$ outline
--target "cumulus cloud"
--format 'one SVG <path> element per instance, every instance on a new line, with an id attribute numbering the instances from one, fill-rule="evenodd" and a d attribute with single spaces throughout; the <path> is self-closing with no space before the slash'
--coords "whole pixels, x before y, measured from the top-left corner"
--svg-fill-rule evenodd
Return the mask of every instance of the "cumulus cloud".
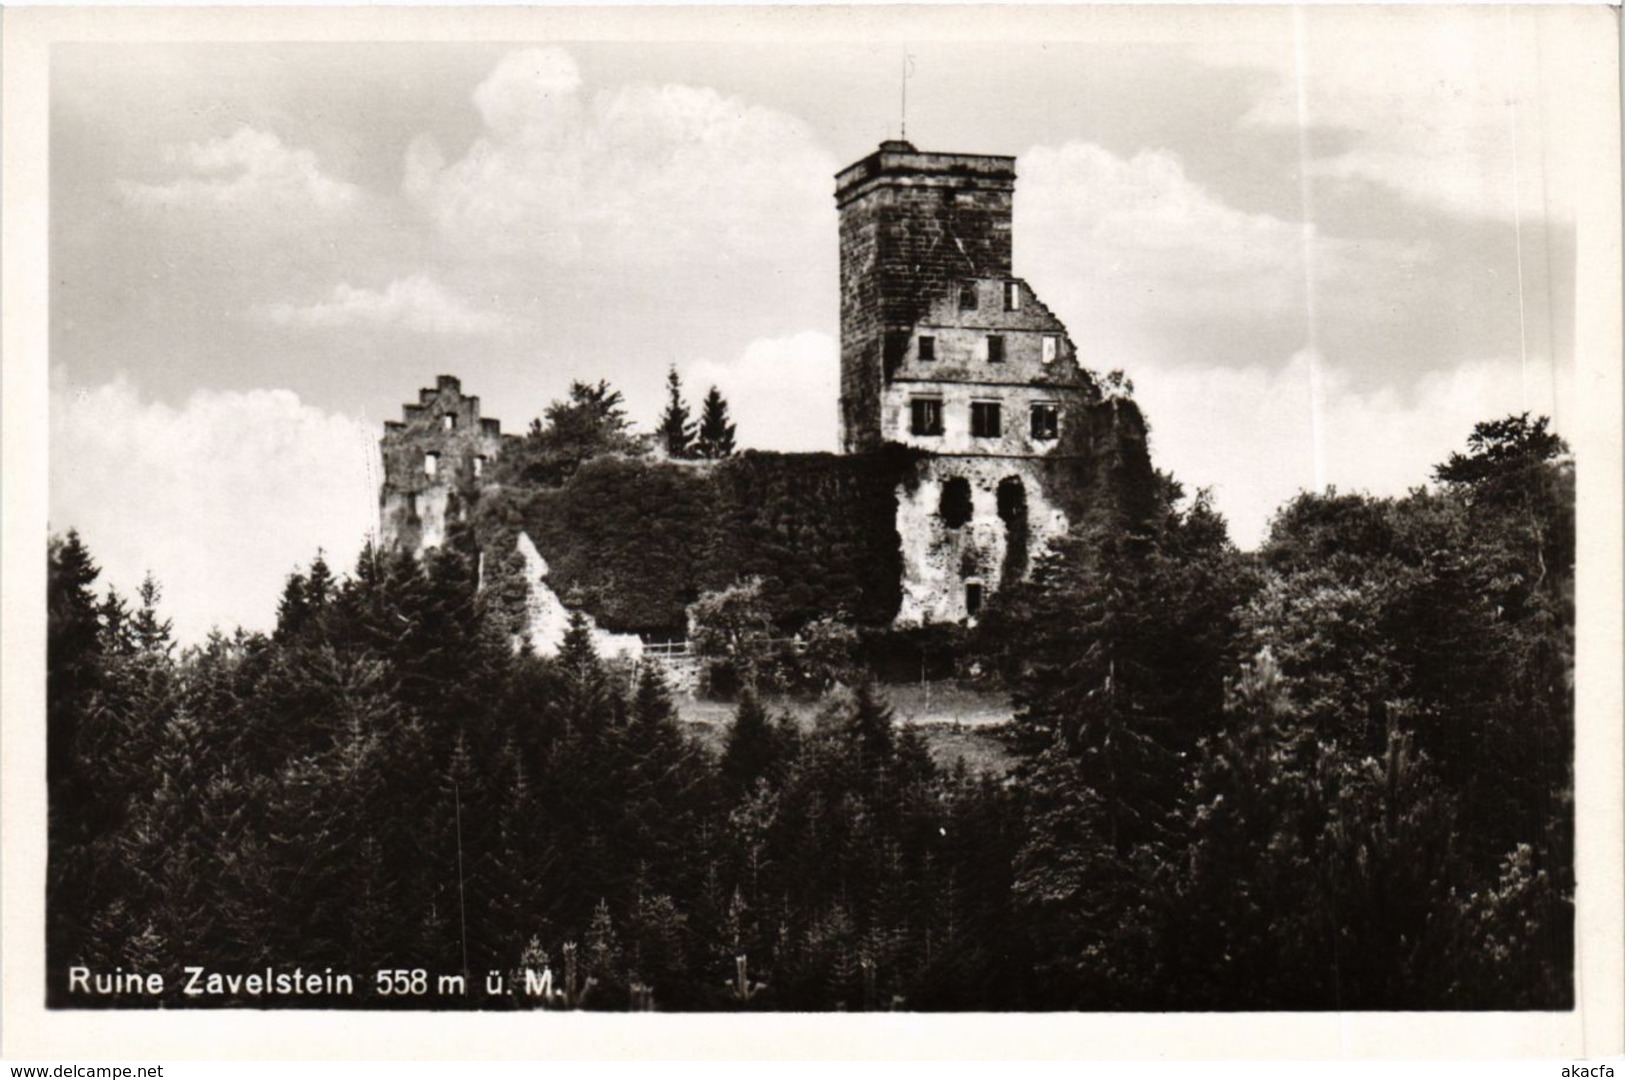
<path id="1" fill-rule="evenodd" d="M 128 596 L 149 569 L 164 587 L 164 607 L 182 640 L 197 641 L 214 625 L 270 629 L 284 578 L 323 546 L 336 569 L 346 568 L 377 521 L 376 425 L 306 405 L 289 390 L 197 391 L 179 408 L 147 400 L 125 379 L 90 387 L 67 387 L 57 378 L 51 390 L 51 526 L 55 531 L 77 528 L 104 569 L 101 585 L 113 584 Z"/>
<path id="2" fill-rule="evenodd" d="M 805 332 L 791 336 L 753 340 L 737 358 L 723 362 L 700 359 L 680 369 L 693 412 L 711 385 L 715 385 L 728 402 L 741 447 L 785 451 L 834 451 L 838 445 L 839 351 L 835 340 L 826 333 Z"/>
<path id="3" fill-rule="evenodd" d="M 1422 250 L 1392 241 L 1360 242 L 1319 234 L 1311 225 L 1231 208 L 1189 177 L 1178 155 L 1166 150 L 1146 150 L 1124 159 L 1093 143 L 1073 141 L 1059 146 L 1036 146 L 1020 158 L 1015 214 L 1018 268 L 1070 325 L 1089 365 L 1106 367 L 1177 358 L 1255 363 L 1308 345 L 1311 291 L 1333 293 L 1340 317 L 1374 315 L 1382 293 L 1370 286 L 1374 280 L 1408 272 L 1427 258 Z"/>
<path id="4" fill-rule="evenodd" d="M 1205 58 L 1216 65 L 1261 68 L 1273 76 L 1242 121 L 1244 125 L 1298 131 L 1302 125 L 1338 132 L 1338 150 L 1316 155 L 1310 138 L 1303 167 L 1310 176 L 1340 180 L 1358 179 L 1384 185 L 1419 203 L 1473 215 L 1513 216 L 1515 195 L 1514 166 L 1539 169 L 1545 147 L 1540 140 L 1539 36 L 1521 15 L 1515 27 L 1499 8 L 1435 10 L 1387 13 L 1379 18 L 1333 11 L 1306 11 L 1295 16 L 1296 38 L 1261 47 L 1206 50 Z M 1516 126 L 1523 126 L 1524 160 L 1519 164 L 1514 144 Z"/>
<path id="5" fill-rule="evenodd" d="M 577 64 L 566 51 L 550 47 L 513 53 L 504 58 L 473 94 L 485 131 L 459 160 L 449 162 L 434 141 L 420 136 L 408 150 L 404 191 L 432 217 L 447 240 L 482 254 L 539 255 L 556 261 L 607 260 L 638 266 L 786 257 L 831 236 L 829 186 L 834 164 L 803 120 L 701 87 L 631 83 L 585 94 Z"/>
<path id="6" fill-rule="evenodd" d="M 117 186 L 126 201 L 135 206 L 164 207 L 266 203 L 333 209 L 353 203 L 360 193 L 355 185 L 330 177 L 322 171 L 312 150 L 286 145 L 275 133 L 246 126 L 227 136 L 165 149 L 165 163 L 182 168 L 184 174 L 160 184 L 120 180 Z"/>
<path id="7" fill-rule="evenodd" d="M 479 309 L 424 274 L 396 280 L 381 290 L 356 287 L 344 282 L 337 285 L 328 299 L 307 305 L 277 303 L 261 309 L 262 318 L 277 324 L 316 328 L 359 326 L 397 326 L 422 333 L 455 335 L 482 334 L 500 331 L 508 325 L 508 318 L 495 312 Z"/>
<path id="8" fill-rule="evenodd" d="M 1035 147 L 1021 158 L 1016 214 L 1024 262 L 1053 263 L 1061 273 L 1086 275 L 1100 286 L 1120 281 L 1140 288 L 1177 287 L 1180 304 L 1225 309 L 1242 297 L 1290 310 L 1303 281 L 1303 227 L 1268 215 L 1245 213 L 1224 205 L 1188 177 L 1178 156 L 1169 150 L 1145 150 L 1125 160 L 1092 143 L 1071 142 L 1064 145 Z"/>
<path id="9" fill-rule="evenodd" d="M 1273 512 L 1299 491 L 1326 487 L 1396 496 L 1431 480 L 1431 468 L 1464 447 L 1475 423 L 1525 411 L 1552 416 L 1559 434 L 1573 417 L 1574 399 L 1569 379 L 1542 363 L 1526 368 L 1516 360 L 1483 360 L 1423 375 L 1408 394 L 1389 387 L 1371 391 L 1356 390 L 1345 372 L 1306 350 L 1279 365 L 1241 368 L 1186 367 L 1137 371 L 1137 397 L 1152 426 L 1152 460 L 1184 482 L 1188 491 L 1210 486 L 1238 544 L 1249 549 L 1262 540 Z"/>

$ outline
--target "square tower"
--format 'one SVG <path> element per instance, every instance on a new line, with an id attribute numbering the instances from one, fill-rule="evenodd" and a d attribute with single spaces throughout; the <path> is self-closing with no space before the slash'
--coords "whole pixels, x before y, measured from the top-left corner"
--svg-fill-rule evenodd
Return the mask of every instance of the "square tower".
<path id="1" fill-rule="evenodd" d="M 876 449 L 883 441 L 882 389 L 906 352 L 912 329 L 934 299 L 965 281 L 1008 277 L 1012 264 L 1012 202 L 1015 180 L 1014 157 L 920 152 L 907 141 L 893 140 L 882 143 L 877 151 L 836 174 L 836 198 L 839 216 L 841 295 L 841 445 L 847 453 Z"/>

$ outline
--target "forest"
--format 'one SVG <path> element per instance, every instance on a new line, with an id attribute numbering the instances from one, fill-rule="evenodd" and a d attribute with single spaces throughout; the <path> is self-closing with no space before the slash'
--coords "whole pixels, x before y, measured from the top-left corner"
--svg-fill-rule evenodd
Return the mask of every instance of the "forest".
<path id="1" fill-rule="evenodd" d="M 421 559 L 366 547 L 342 574 L 320 555 L 288 577 L 273 633 L 223 632 L 183 649 L 172 638 L 156 581 L 129 598 L 101 585 L 94 553 L 71 531 L 49 545 L 47 1002 L 54 1007 L 293 1007 L 656 1010 L 1270 1010 L 1571 1009 L 1574 998 L 1574 494 L 1572 458 L 1543 417 L 1490 420 L 1405 497 L 1305 492 L 1280 508 L 1259 551 L 1239 552 L 1209 500 L 1162 474 L 1151 516 L 1095 515 L 1035 564 L 1030 580 L 996 595 L 962 642 L 961 678 L 1008 690 L 1016 712 L 1004 735 L 1017 762 L 1005 776 L 937 764 L 859 662 L 837 672 L 809 724 L 769 707 L 744 679 L 721 747 L 704 744 L 679 719 L 659 666 L 605 661 L 579 618 L 555 657 L 524 643 L 508 589 L 483 587 L 468 531 Z M 350 972 L 353 994 L 188 996 L 181 972 Z M 70 970 L 164 974 L 162 993 L 73 994 Z"/>

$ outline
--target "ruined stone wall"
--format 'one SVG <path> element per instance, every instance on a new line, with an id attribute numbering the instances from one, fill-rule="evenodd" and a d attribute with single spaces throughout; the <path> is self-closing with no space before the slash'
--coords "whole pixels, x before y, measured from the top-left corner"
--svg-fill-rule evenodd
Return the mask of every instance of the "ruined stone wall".
<path id="1" fill-rule="evenodd" d="M 1066 327 L 1041 300 L 1034 288 L 1023 279 L 1008 276 L 957 280 L 946 291 L 927 297 L 920 316 L 910 327 L 910 337 L 892 372 L 894 378 L 966 379 L 1010 383 L 1036 383 L 1085 389 L 1093 388 L 1094 378 L 1082 365 Z M 990 363 L 986 339 L 994 334 L 1004 338 L 1004 361 Z M 933 342 L 933 356 L 923 356 L 922 342 L 927 337 Z"/>
<path id="2" fill-rule="evenodd" d="M 404 405 L 402 420 L 386 422 L 381 448 L 385 479 L 380 492 L 381 544 L 385 549 L 405 549 L 416 555 L 444 543 L 450 523 L 466 519 L 469 508 L 477 499 L 485 466 L 500 455 L 505 439 L 498 420 L 481 417 L 479 397 L 463 395 L 458 378 L 441 375 L 433 388 L 421 388 L 417 402 Z"/>
<path id="3" fill-rule="evenodd" d="M 1069 528 L 1067 514 L 1048 497 L 1046 477 L 1034 462 L 1015 458 L 977 457 L 936 457 L 922 461 L 920 481 L 911 489 L 898 488 L 898 531 L 903 539 L 902 599 L 895 622 L 898 627 L 964 621 L 969 617 L 967 584 L 975 584 L 988 600 L 1012 578 L 1025 578 L 1033 561 Z M 959 524 L 944 508 L 944 488 L 957 479 L 969 485 L 970 519 Z M 1000 512 L 1000 485 L 1020 485 L 1024 521 L 1018 525 Z M 1020 545 L 1024 550 L 1012 551 L 1012 545 Z"/>
<path id="4" fill-rule="evenodd" d="M 465 487 L 448 481 L 476 450 L 500 452 L 500 436 L 468 441 L 460 450 L 436 408 L 460 401 L 437 388 L 385 437 L 390 466 L 384 505 L 396 507 L 386 542 L 418 552 L 443 538 L 451 522 L 467 511 L 488 557 L 506 559 L 519 532 L 528 533 L 549 569 L 547 584 L 565 602 L 589 612 L 607 632 L 667 634 L 685 625 L 685 607 L 701 593 L 752 575 L 763 577 L 770 608 L 787 631 L 810 618 L 840 610 L 867 626 L 963 622 L 968 617 L 967 584 L 978 584 L 984 601 L 1027 573 L 1056 536 L 1093 517 L 1127 520 L 1148 511 L 1152 484 L 1143 423 L 1131 402 L 1109 399 L 1077 404 L 1065 415 L 1059 438 L 1042 453 L 932 454 L 895 445 L 870 455 L 757 454 L 700 465 L 611 456 L 590 460 L 559 488 Z M 445 455 L 446 469 L 432 482 L 422 477 L 420 456 L 433 450 Z M 963 483 L 964 504 L 956 516 L 944 512 L 944 490 Z M 1044 393 L 1043 389 L 1015 386 L 1007 393 Z"/>
<path id="5" fill-rule="evenodd" d="M 984 603 L 1013 582 L 1024 579 L 1053 543 L 1071 530 L 1094 527 L 1133 529 L 1153 512 L 1155 487 L 1143 418 L 1132 400 L 1110 398 L 1073 404 L 1063 418 L 1060 436 L 1041 455 L 940 453 L 919 456 L 914 481 L 897 487 L 897 531 L 902 540 L 901 600 L 895 622 L 899 627 L 963 621 L 974 615 L 968 608 L 968 586 L 975 585 Z M 963 485 L 956 494 L 947 489 L 956 482 Z"/>
<path id="6" fill-rule="evenodd" d="M 1054 453 L 1067 420 L 1100 399 L 1093 377 L 1080 366 L 1064 325 L 1044 306 L 1026 283 L 1013 277 L 959 282 L 947 294 L 933 298 L 912 330 L 902 359 L 881 392 L 881 429 L 885 440 L 937 453 L 1042 456 Z M 941 421 L 941 432 L 921 432 L 912 425 L 914 401 L 936 402 Z M 997 404 L 1000 422 L 997 436 L 973 430 L 973 403 Z M 1034 427 L 1034 411 L 1042 406 L 1053 420 L 1055 431 Z M 992 348 L 995 338 L 1000 348 L 996 358 Z M 972 306 L 961 296 L 971 292 Z"/>

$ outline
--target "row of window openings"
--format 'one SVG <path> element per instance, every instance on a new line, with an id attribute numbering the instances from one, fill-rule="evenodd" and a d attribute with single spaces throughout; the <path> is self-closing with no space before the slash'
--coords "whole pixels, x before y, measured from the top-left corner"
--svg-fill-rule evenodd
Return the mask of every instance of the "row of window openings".
<path id="1" fill-rule="evenodd" d="M 424 475 L 428 478 L 435 478 L 438 474 L 441 455 L 437 452 L 429 452 L 424 455 L 423 467 Z M 484 455 L 477 455 L 472 458 L 472 475 L 477 478 L 482 475 L 485 459 Z"/>
<path id="2" fill-rule="evenodd" d="M 923 436 L 941 436 L 944 432 L 942 399 L 921 397 L 911 399 L 911 434 Z M 981 438 L 996 438 L 1002 436 L 1002 408 L 999 402 L 972 401 L 971 406 L 971 436 Z M 1030 411 L 1030 437 L 1035 440 L 1052 440 L 1058 437 L 1060 406 L 1050 403 L 1034 403 Z"/>
<path id="3" fill-rule="evenodd" d="M 976 310 L 979 306 L 979 291 L 977 281 L 966 281 L 961 285 L 959 297 L 959 306 L 961 310 Z M 1020 309 L 1022 300 L 1020 283 L 1013 281 L 1008 281 L 1003 284 L 1002 294 L 1005 311 L 1016 311 Z"/>
<path id="4" fill-rule="evenodd" d="M 1004 363 L 1006 358 L 1005 339 L 1003 335 L 987 335 L 986 340 L 986 355 L 988 363 Z M 935 336 L 923 335 L 918 338 L 917 356 L 920 361 L 927 362 L 936 360 Z M 1053 363 L 1058 354 L 1058 338 L 1047 335 L 1042 338 L 1041 351 L 1041 359 L 1044 364 Z"/>

